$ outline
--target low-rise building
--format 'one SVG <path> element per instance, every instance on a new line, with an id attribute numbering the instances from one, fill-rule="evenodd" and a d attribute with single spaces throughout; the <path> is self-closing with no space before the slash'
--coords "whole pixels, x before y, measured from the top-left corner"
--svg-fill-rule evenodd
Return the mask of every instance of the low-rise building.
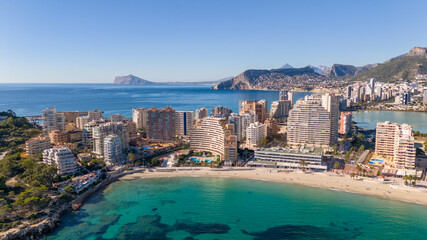
<path id="1" fill-rule="evenodd" d="M 57 130 L 51 130 L 53 131 L 49 132 L 49 138 L 52 144 L 57 145 L 63 144 L 67 142 L 67 133 L 65 131 Z"/>
<path id="2" fill-rule="evenodd" d="M 323 148 L 313 148 L 311 147 L 307 148 L 301 147 L 297 149 L 283 148 L 276 148 L 266 148 L 259 150 L 255 150 L 255 157 L 256 161 L 250 164 L 253 166 L 272 166 L 281 168 L 296 169 L 305 169 L 315 171 L 327 171 L 327 166 L 323 162 Z"/>

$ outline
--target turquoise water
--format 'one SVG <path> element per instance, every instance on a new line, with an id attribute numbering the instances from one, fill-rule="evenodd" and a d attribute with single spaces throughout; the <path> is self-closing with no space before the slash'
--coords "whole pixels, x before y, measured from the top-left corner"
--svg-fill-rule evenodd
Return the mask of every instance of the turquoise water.
<path id="1" fill-rule="evenodd" d="M 418 239 L 424 239 L 427 234 L 427 207 L 406 203 L 342 192 L 287 184 L 251 180 L 216 178 L 163 178 L 159 179 L 146 179 L 117 182 L 90 198 L 80 211 L 66 215 L 60 228 L 46 239 L 210 239 Z"/>
<path id="2" fill-rule="evenodd" d="M 427 133 L 427 113 L 423 112 L 412 112 L 390 111 L 363 111 L 359 112 L 353 112 L 353 120 L 358 123 L 356 124 L 362 128 L 371 129 L 375 129 L 377 122 L 382 122 L 386 121 L 395 122 L 401 124 L 405 123 L 409 124 L 413 127 L 414 131 L 419 131 L 422 133 Z"/>

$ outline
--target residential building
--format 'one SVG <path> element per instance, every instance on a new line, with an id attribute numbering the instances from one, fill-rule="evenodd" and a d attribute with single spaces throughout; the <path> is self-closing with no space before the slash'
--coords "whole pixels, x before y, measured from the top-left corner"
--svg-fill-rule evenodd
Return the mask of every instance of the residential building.
<path id="1" fill-rule="evenodd" d="M 231 109 L 230 109 L 226 107 L 221 106 L 217 106 L 217 107 L 212 108 L 211 116 L 218 117 L 224 117 L 228 119 L 228 118 L 231 114 L 232 113 Z"/>
<path id="2" fill-rule="evenodd" d="M 103 119 L 103 112 L 99 110 L 91 110 L 93 111 L 88 111 L 88 115 L 86 116 L 78 117 L 76 120 L 76 127 L 81 130 L 85 128 L 85 125 L 93 121 L 97 121 Z"/>
<path id="3" fill-rule="evenodd" d="M 194 123 L 194 112 L 192 111 L 175 111 L 175 136 L 178 137 L 184 137 L 189 136 L 190 132 L 190 130 L 192 127 Z"/>
<path id="4" fill-rule="evenodd" d="M 64 114 L 56 112 L 56 107 L 51 107 L 53 108 L 43 110 L 42 113 L 42 120 L 43 134 L 47 134 L 52 131 L 55 130 L 65 131 L 65 118 Z"/>
<path id="5" fill-rule="evenodd" d="M 234 132 L 237 137 L 238 141 L 241 141 L 242 137 L 242 128 L 241 117 L 240 115 L 236 113 L 232 113 L 228 119 L 230 125 L 231 123 L 234 127 Z"/>
<path id="6" fill-rule="evenodd" d="M 124 162 L 123 152 L 122 141 L 120 136 L 113 134 L 111 134 L 104 138 L 104 146 L 103 151 L 104 161 L 108 164 L 120 164 Z"/>
<path id="7" fill-rule="evenodd" d="M 240 141 L 244 138 L 246 138 L 246 130 L 249 126 L 250 124 L 255 122 L 256 120 L 255 112 L 253 111 L 247 111 L 246 113 L 242 114 L 240 114 L 241 122 L 241 130 L 240 128 L 241 134 L 241 138 L 239 139 Z"/>
<path id="8" fill-rule="evenodd" d="M 111 122 L 121 122 L 125 120 L 126 118 L 125 116 L 118 114 L 111 114 L 110 116 Z"/>
<path id="9" fill-rule="evenodd" d="M 190 149 L 197 151 L 206 152 L 210 152 L 215 155 L 220 155 L 221 160 L 228 161 L 233 161 L 237 160 L 237 137 L 232 130 L 234 125 L 228 124 L 227 118 L 210 117 L 206 117 L 196 123 L 196 124 L 191 131 L 190 136 Z"/>
<path id="10" fill-rule="evenodd" d="M 204 118 L 209 116 L 209 114 L 208 109 L 207 109 L 203 107 L 204 108 L 197 109 L 195 112 L 195 120 L 200 120 Z"/>
<path id="11" fill-rule="evenodd" d="M 416 147 L 415 149 L 414 139 L 411 126 L 407 124 L 402 124 L 392 123 L 388 122 L 378 122 L 376 130 L 376 139 L 375 152 L 380 155 L 384 155 L 389 157 L 393 157 L 394 165 L 397 168 L 415 169 Z"/>
<path id="12" fill-rule="evenodd" d="M 150 140 L 159 141 L 172 141 L 175 136 L 175 110 L 167 106 L 165 109 L 158 109 L 153 107 L 147 110 L 147 136 Z"/>
<path id="13" fill-rule="evenodd" d="M 260 142 L 265 136 L 265 125 L 258 122 L 254 122 L 256 123 L 251 123 L 247 129 L 246 130 L 246 144 L 253 147 L 258 146 Z"/>
<path id="14" fill-rule="evenodd" d="M 74 142 L 78 142 L 82 141 L 82 131 L 68 131 L 67 133 L 66 131 L 67 137 L 67 142 L 73 143 Z"/>
<path id="15" fill-rule="evenodd" d="M 275 118 L 270 118 L 272 117 L 268 118 L 267 118 L 264 123 L 265 127 L 265 137 L 269 137 L 278 134 L 279 130 L 278 120 Z"/>
<path id="16" fill-rule="evenodd" d="M 43 151 L 43 163 L 50 165 L 56 165 L 58 170 L 58 174 L 61 175 L 68 174 L 72 174 L 76 172 L 77 170 L 77 165 L 76 160 L 73 154 L 70 149 L 65 147 L 60 147 L 62 148 L 53 148 L 47 149 Z"/>
<path id="17" fill-rule="evenodd" d="M 246 100 L 242 101 L 239 101 L 239 114 L 243 114 L 249 111 L 254 111 L 256 116 L 256 121 L 261 123 L 265 123 L 264 122 L 267 117 L 268 105 L 267 100 Z"/>
<path id="18" fill-rule="evenodd" d="M 45 136 L 38 136 L 40 137 L 35 137 L 30 139 L 26 141 L 26 153 L 27 155 L 32 157 L 36 157 L 42 152 L 46 149 L 50 148 L 51 146 L 51 144 L 49 138 Z"/>
<path id="19" fill-rule="evenodd" d="M 92 131 L 93 153 L 100 156 L 103 156 L 104 152 L 104 140 L 108 135 L 113 134 L 119 136 L 122 142 L 122 148 L 124 149 L 128 149 L 129 145 L 129 140 L 126 135 L 126 128 L 122 122 L 117 123 L 115 122 L 110 122 L 106 123 L 103 123 L 98 126 L 92 127 Z"/>
<path id="20" fill-rule="evenodd" d="M 292 108 L 292 101 L 288 100 L 282 100 L 278 101 L 274 101 L 272 102 L 270 111 L 269 116 L 272 117 L 283 120 L 289 116 L 289 112 Z"/>
<path id="21" fill-rule="evenodd" d="M 137 129 L 146 129 L 147 123 L 147 109 L 145 108 L 135 108 L 131 110 L 133 111 L 132 117 L 132 121 L 137 124 L 136 125 Z"/>
<path id="22" fill-rule="evenodd" d="M 288 90 L 283 90 L 279 92 L 279 101 L 290 101 L 291 103 L 291 109 L 293 105 L 293 92 L 287 91 Z"/>
<path id="23" fill-rule="evenodd" d="M 256 161 L 250 165 L 256 166 L 259 165 L 268 166 L 272 166 L 281 168 L 296 169 L 306 169 L 314 171 L 327 171 L 327 166 L 323 162 L 323 148 L 307 148 L 301 147 L 297 149 L 283 148 L 266 148 L 258 150 L 255 150 L 255 157 Z"/>
<path id="24" fill-rule="evenodd" d="M 288 132 L 287 136 L 289 144 L 293 146 L 303 145 L 322 146 L 332 146 L 335 142 L 331 138 L 331 114 L 322 106 L 322 102 L 317 99 L 310 98 L 306 95 L 305 99 L 298 100 L 293 109 L 290 111 L 288 121 Z"/>
<path id="25" fill-rule="evenodd" d="M 423 103 L 426 104 L 427 104 L 427 89 L 424 89 L 423 96 Z"/>
<path id="26" fill-rule="evenodd" d="M 351 112 L 341 112 L 340 122 L 339 133 L 342 134 L 348 134 L 350 131 L 351 130 L 352 114 Z"/>
<path id="27" fill-rule="evenodd" d="M 65 131 L 57 130 L 53 130 L 49 132 L 49 138 L 51 143 L 55 145 L 58 145 L 63 144 L 67 142 L 67 133 Z"/>

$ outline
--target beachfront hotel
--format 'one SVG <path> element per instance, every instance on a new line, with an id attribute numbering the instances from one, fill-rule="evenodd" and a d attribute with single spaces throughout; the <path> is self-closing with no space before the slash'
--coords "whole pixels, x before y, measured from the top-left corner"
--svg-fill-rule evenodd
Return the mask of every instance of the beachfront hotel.
<path id="1" fill-rule="evenodd" d="M 376 154 L 383 155 L 389 157 L 393 157 L 394 167 L 402 169 L 415 169 L 416 149 L 414 143 L 414 139 L 411 126 L 407 124 L 402 124 L 392 123 L 387 121 L 385 122 L 378 122 L 376 130 L 376 139 L 375 150 Z"/>
<path id="2" fill-rule="evenodd" d="M 190 133 L 190 147 L 193 151 L 206 152 L 210 152 L 215 155 L 220 155 L 221 160 L 228 161 L 233 161 L 237 160 L 237 137 L 234 133 L 234 125 L 228 123 L 227 118 L 210 117 L 206 117 L 201 120 L 196 122 L 196 125 L 192 129 Z"/>
<path id="3" fill-rule="evenodd" d="M 337 142 L 338 130 L 339 102 L 338 97 L 330 94 L 326 94 L 324 95 L 311 95 L 299 100 L 289 114 L 288 123 L 288 144 L 293 146 L 304 145 L 320 147 L 329 147 Z"/>
<path id="4" fill-rule="evenodd" d="M 77 170 L 77 165 L 76 160 L 72 152 L 69 148 L 63 147 L 59 148 L 53 148 L 47 149 L 43 151 L 43 163 L 50 165 L 54 164 L 55 165 L 57 166 L 58 172 L 59 175 L 70 174 L 74 174 Z"/>
<path id="5" fill-rule="evenodd" d="M 292 169 L 298 169 L 302 168 L 307 169 L 314 171 L 327 171 L 327 166 L 323 162 L 323 148 L 305 147 L 301 147 L 297 149 L 283 148 L 275 147 L 273 148 L 266 148 L 258 150 L 255 150 L 255 159 L 257 160 L 248 165 L 255 166 L 266 166 L 283 168 Z M 301 164 L 303 161 L 304 165 Z"/>

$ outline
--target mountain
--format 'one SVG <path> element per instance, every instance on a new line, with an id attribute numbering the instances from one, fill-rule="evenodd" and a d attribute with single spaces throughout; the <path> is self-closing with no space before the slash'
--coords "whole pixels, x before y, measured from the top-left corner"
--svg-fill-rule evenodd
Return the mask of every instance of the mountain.
<path id="1" fill-rule="evenodd" d="M 220 82 L 228 80 L 232 78 L 233 77 L 230 77 L 218 80 L 210 81 L 190 82 L 183 82 L 185 81 L 179 82 L 154 82 L 143 79 L 130 74 L 126 76 L 119 76 L 115 77 L 114 84 L 135 85 L 187 85 L 214 85 L 219 83 Z"/>
<path id="2" fill-rule="evenodd" d="M 308 67 L 313 68 L 315 72 L 319 74 L 323 74 L 329 70 L 331 68 L 329 67 L 320 65 L 318 66 L 309 65 Z"/>
<path id="3" fill-rule="evenodd" d="M 126 76 L 119 76 L 115 77 L 114 84 L 119 84 L 136 85 L 143 85 L 154 84 L 156 83 L 140 78 L 130 74 Z"/>
<path id="4" fill-rule="evenodd" d="M 293 66 L 292 66 L 287 63 L 283 65 L 278 69 L 286 69 L 293 68 Z"/>
<path id="5" fill-rule="evenodd" d="M 357 81 L 366 81 L 371 78 L 375 78 L 379 81 L 388 82 L 409 81 L 415 79 L 419 75 L 423 75 L 427 74 L 427 48 L 414 47 L 407 53 L 391 59 L 381 64 L 377 64 L 376 66 L 366 71 L 359 73 L 354 76 L 350 78 L 350 80 Z"/>
<path id="6" fill-rule="evenodd" d="M 324 75 L 333 77 L 337 77 L 352 76 L 356 73 L 357 69 L 357 67 L 350 65 L 334 64 L 329 70 L 324 73 Z"/>
<path id="7" fill-rule="evenodd" d="M 268 70 L 247 70 L 229 80 L 221 82 L 214 86 L 213 89 L 221 89 L 244 90 L 267 89 L 280 89 L 288 87 L 291 83 L 294 84 L 300 82 L 314 81 L 319 80 L 323 80 L 325 77 L 317 73 L 313 69 L 309 67 L 303 68 L 274 69 Z"/>

